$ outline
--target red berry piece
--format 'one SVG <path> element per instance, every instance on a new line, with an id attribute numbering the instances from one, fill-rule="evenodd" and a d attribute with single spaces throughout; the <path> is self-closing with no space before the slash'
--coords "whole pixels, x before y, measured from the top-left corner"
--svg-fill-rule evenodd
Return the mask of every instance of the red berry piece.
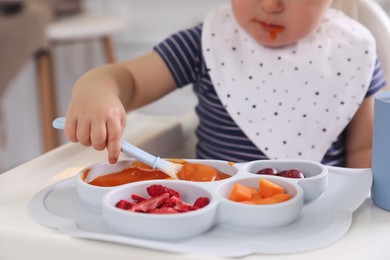
<path id="1" fill-rule="evenodd" d="M 165 193 L 160 195 L 149 198 L 132 206 L 131 209 L 132 211 L 148 213 L 153 211 L 157 208 L 165 203 L 169 198 L 169 194 L 167 193 Z"/>
<path id="2" fill-rule="evenodd" d="M 180 212 L 172 208 L 167 207 L 163 207 L 161 208 L 157 208 L 151 212 L 149 213 L 154 214 L 171 214 L 180 213 Z"/>
<path id="3" fill-rule="evenodd" d="M 116 205 L 116 207 L 126 210 L 131 211 L 144 213 L 161 214 L 168 214 L 181 213 L 196 210 L 205 206 L 209 204 L 210 199 L 206 197 L 200 197 L 195 201 L 194 206 L 182 200 L 178 191 L 169 188 L 161 185 L 152 185 L 147 187 L 147 191 L 151 198 L 146 198 L 135 193 L 131 195 L 133 202 L 125 200 L 120 200 Z"/>
<path id="4" fill-rule="evenodd" d="M 304 174 L 300 171 L 296 169 L 288 169 L 290 170 L 285 170 L 278 173 L 278 176 L 280 176 L 288 178 L 305 178 Z"/>
<path id="5" fill-rule="evenodd" d="M 196 208 L 190 204 L 183 201 L 179 198 L 173 196 L 173 197 L 170 198 L 174 201 L 175 201 L 175 206 L 172 208 L 179 212 L 186 212 L 198 209 Z"/>
<path id="6" fill-rule="evenodd" d="M 210 200 L 208 197 L 200 197 L 198 198 L 197 198 L 193 205 L 193 206 L 198 208 L 202 208 L 209 204 Z"/>
<path id="7" fill-rule="evenodd" d="M 142 201 L 146 200 L 146 198 L 141 196 L 137 194 L 132 194 L 131 196 L 132 200 L 136 203 L 142 202 Z"/>
<path id="8" fill-rule="evenodd" d="M 171 195 L 169 196 L 173 196 L 180 197 L 180 193 L 172 189 L 170 189 L 162 185 L 154 184 L 156 185 L 152 185 L 148 187 L 147 188 L 147 192 L 151 197 L 158 196 L 164 193 L 167 193 Z"/>
<path id="9" fill-rule="evenodd" d="M 278 173 L 278 171 L 274 168 L 264 168 L 258 171 L 257 172 L 256 174 L 265 175 L 277 175 Z"/>
<path id="10" fill-rule="evenodd" d="M 158 196 L 164 193 L 166 193 L 165 189 L 167 188 L 163 187 L 165 186 L 159 185 L 155 184 L 157 185 L 152 185 L 148 187 L 147 186 L 147 190 L 146 188 L 148 195 L 149 193 L 149 196 L 153 197 Z"/>
<path id="11" fill-rule="evenodd" d="M 133 204 L 130 202 L 126 200 L 120 200 L 116 205 L 116 207 L 122 209 L 126 210 L 131 208 Z"/>

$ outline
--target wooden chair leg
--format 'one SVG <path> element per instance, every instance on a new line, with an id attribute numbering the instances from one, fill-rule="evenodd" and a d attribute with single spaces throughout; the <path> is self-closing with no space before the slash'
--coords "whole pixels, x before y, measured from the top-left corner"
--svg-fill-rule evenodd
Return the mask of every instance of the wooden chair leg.
<path id="1" fill-rule="evenodd" d="M 102 42 L 105 55 L 107 63 L 115 63 L 116 61 L 115 57 L 113 44 L 111 38 L 107 36 L 106 36 L 102 38 Z"/>
<path id="2" fill-rule="evenodd" d="M 59 139 L 58 132 L 52 126 L 52 122 L 56 116 L 56 100 L 55 93 L 54 76 L 52 59 L 51 55 L 50 50 L 45 50 L 38 53 L 36 57 L 37 67 L 38 71 L 39 89 L 39 93 L 40 101 L 42 136 L 44 153 L 56 148 L 59 144 Z"/>

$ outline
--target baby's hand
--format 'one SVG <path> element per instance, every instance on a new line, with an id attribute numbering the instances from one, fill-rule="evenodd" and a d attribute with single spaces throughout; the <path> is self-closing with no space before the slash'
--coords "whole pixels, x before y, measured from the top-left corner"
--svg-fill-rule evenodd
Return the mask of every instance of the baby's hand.
<path id="1" fill-rule="evenodd" d="M 108 159 L 110 163 L 117 163 L 121 148 L 120 142 L 122 134 L 126 124 L 126 112 L 118 97 L 114 95 L 100 95 L 96 93 L 89 93 L 89 95 L 81 95 L 81 94 L 74 96 L 69 106 L 66 117 L 65 133 L 70 141 L 79 143 L 87 147 L 91 146 L 96 150 L 101 151 L 107 148 L 108 152 Z"/>

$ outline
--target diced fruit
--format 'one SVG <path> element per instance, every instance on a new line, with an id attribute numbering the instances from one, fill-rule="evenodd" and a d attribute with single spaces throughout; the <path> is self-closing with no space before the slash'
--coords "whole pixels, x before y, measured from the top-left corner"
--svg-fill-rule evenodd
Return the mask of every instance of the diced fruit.
<path id="1" fill-rule="evenodd" d="M 259 183 L 259 189 L 248 187 L 239 183 L 235 183 L 231 191 L 228 196 L 228 199 L 233 201 L 242 203 L 247 204 L 272 204 L 282 202 L 291 199 L 292 195 L 285 192 L 283 187 L 275 183 L 265 179 L 260 178 Z"/>
<path id="2" fill-rule="evenodd" d="M 176 197 L 171 197 L 171 201 L 175 203 L 174 207 L 172 208 L 179 212 L 186 212 L 197 209 L 194 206 L 183 201 L 180 198 Z"/>
<path id="3" fill-rule="evenodd" d="M 285 193 L 281 193 L 283 194 L 277 194 L 271 197 L 274 199 L 278 201 L 279 202 L 287 201 L 287 200 L 291 199 L 292 195 L 291 197 L 291 194 Z"/>
<path id="4" fill-rule="evenodd" d="M 194 202 L 193 206 L 198 208 L 202 208 L 206 206 L 210 203 L 210 199 L 207 197 L 200 197 Z"/>
<path id="5" fill-rule="evenodd" d="M 251 199 L 254 200 L 263 199 L 263 198 L 260 194 L 256 188 L 256 193 L 253 193 Z"/>
<path id="6" fill-rule="evenodd" d="M 235 183 L 233 187 L 233 188 L 228 196 L 228 199 L 231 200 L 238 202 L 241 201 L 245 201 L 250 200 L 252 196 L 252 189 L 239 183 Z"/>
<path id="7" fill-rule="evenodd" d="M 256 194 L 258 194 L 258 192 L 257 188 L 250 188 L 252 195 L 252 196 Z"/>
<path id="8" fill-rule="evenodd" d="M 175 210 L 175 209 L 167 207 L 163 207 L 161 208 L 157 208 L 153 211 L 150 213 L 155 214 L 171 214 L 180 213 L 180 212 Z"/>
<path id="9" fill-rule="evenodd" d="M 148 194 L 152 197 L 160 195 L 164 193 L 168 193 L 172 196 L 180 197 L 180 196 L 179 192 L 176 191 L 168 188 L 164 186 L 160 185 L 152 185 L 147 188 L 147 190 Z"/>
<path id="10" fill-rule="evenodd" d="M 133 201 L 137 203 L 143 201 L 147 199 L 137 194 L 132 194 L 131 197 Z"/>
<path id="11" fill-rule="evenodd" d="M 273 182 L 263 178 L 260 178 L 259 183 L 259 192 L 262 197 L 266 198 L 274 196 L 274 195 L 284 193 L 284 188 L 281 186 Z"/>
<path id="12" fill-rule="evenodd" d="M 116 205 L 116 207 L 122 209 L 126 210 L 131 208 L 133 204 L 130 202 L 126 200 L 120 200 Z"/>
<path id="13" fill-rule="evenodd" d="M 268 198 L 265 198 L 257 201 L 256 204 L 274 204 L 280 202 L 275 199 L 271 197 Z"/>
<path id="14" fill-rule="evenodd" d="M 179 192 L 161 185 L 152 185 L 147 188 L 148 193 L 151 197 L 149 198 L 145 198 L 137 194 L 132 194 L 131 197 L 133 199 L 133 203 L 126 200 L 120 200 L 116 205 L 116 207 L 126 210 L 137 212 L 157 214 L 166 214 L 181 213 L 196 210 L 203 207 L 207 206 L 211 200 L 207 197 L 201 197 L 197 198 L 193 205 L 183 201 L 180 197 Z"/>
<path id="15" fill-rule="evenodd" d="M 165 193 L 160 195 L 152 197 L 136 204 L 131 207 L 132 212 L 133 211 L 140 212 L 151 212 L 157 208 L 165 203 L 169 198 L 169 194 L 167 193 Z"/>
<path id="16" fill-rule="evenodd" d="M 255 204 L 253 205 L 257 204 L 255 202 L 251 200 L 246 200 L 248 201 L 240 201 L 240 203 L 249 204 Z"/>
<path id="17" fill-rule="evenodd" d="M 167 201 L 162 205 L 161 206 L 161 207 L 165 207 L 172 208 L 176 205 L 175 200 L 172 198 L 177 198 L 172 196 L 167 200 L 169 201 Z"/>

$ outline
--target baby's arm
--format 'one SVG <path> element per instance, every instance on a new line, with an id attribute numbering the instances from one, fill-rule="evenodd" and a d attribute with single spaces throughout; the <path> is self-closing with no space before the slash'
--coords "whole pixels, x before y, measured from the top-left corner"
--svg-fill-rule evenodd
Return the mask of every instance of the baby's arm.
<path id="1" fill-rule="evenodd" d="M 126 111 L 140 107 L 158 99 L 176 88 L 176 84 L 169 70 L 160 56 L 155 52 L 151 52 L 134 60 L 119 64 L 111 64 L 96 68 L 86 73 L 78 80 L 74 86 L 72 98 L 67 111 L 67 121 L 65 127 L 65 132 L 69 140 L 73 142 L 79 142 L 85 146 L 91 146 L 98 150 L 102 150 L 107 148 L 109 162 L 114 164 L 117 160 L 120 152 L 120 140 L 126 124 Z"/>
<path id="2" fill-rule="evenodd" d="M 352 168 L 371 168 L 372 145 L 373 123 L 374 99 L 374 94 L 372 96 L 365 98 L 362 104 L 352 120 L 349 124 L 347 130 L 346 150 L 347 154 L 347 167 Z"/>

